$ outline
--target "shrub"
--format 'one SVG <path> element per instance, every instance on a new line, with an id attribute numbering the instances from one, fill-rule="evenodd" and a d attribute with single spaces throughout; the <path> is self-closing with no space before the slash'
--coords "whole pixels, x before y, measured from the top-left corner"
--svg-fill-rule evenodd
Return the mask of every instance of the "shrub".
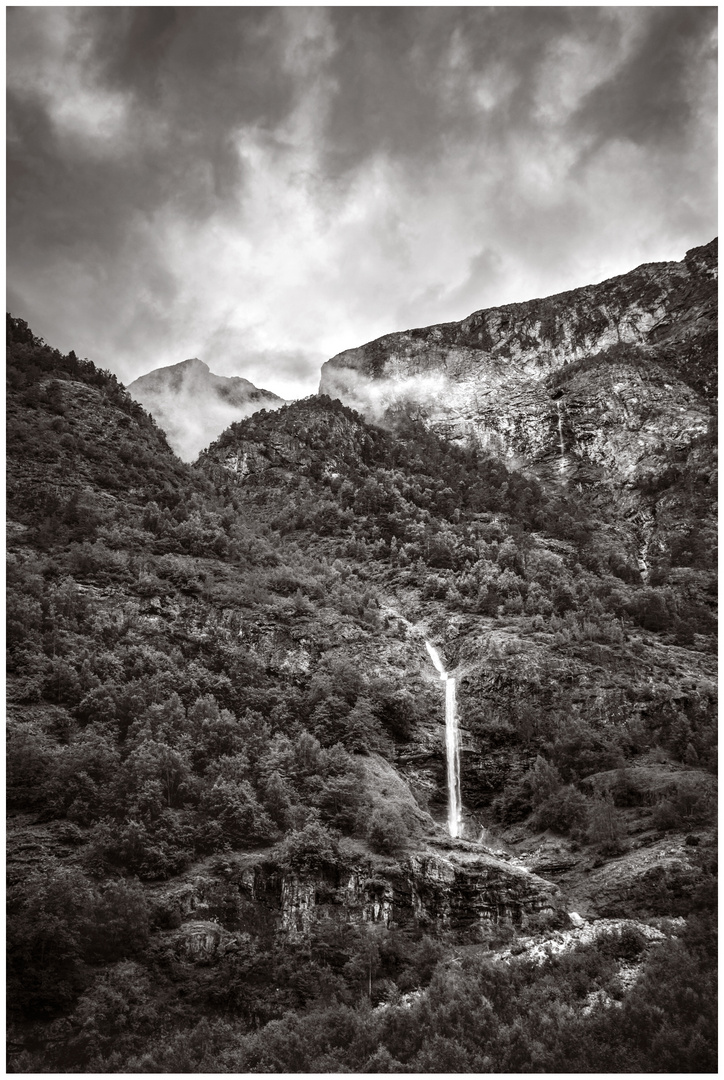
<path id="1" fill-rule="evenodd" d="M 581 779 L 591 774 L 613 768 L 618 764 L 621 755 L 617 735 L 609 730 L 605 735 L 595 730 L 585 720 L 572 716 L 561 727 L 557 733 L 554 741 L 547 749 L 551 760 L 559 770 L 564 780 L 569 782 Z"/>
<path id="2" fill-rule="evenodd" d="M 153 986 L 147 973 L 137 962 L 124 961 L 104 972 L 94 984 L 83 993 L 72 1016 L 74 1035 L 68 1046 L 70 1071 L 97 1072 L 115 1071 L 121 1060 L 127 1061 L 133 1049 L 140 1049 L 153 1030 L 159 1028 L 159 1005 L 153 998 Z"/>
<path id="3" fill-rule="evenodd" d="M 619 959 L 631 960 L 639 956 L 647 948 L 648 940 L 642 931 L 636 925 L 627 925 L 610 933 L 600 936 L 597 940 L 597 949 L 604 955 Z"/>
<path id="4" fill-rule="evenodd" d="M 336 842 L 326 828 L 313 820 L 302 829 L 290 832 L 275 849 L 276 860 L 283 869 L 290 869 L 298 873 L 313 873 L 322 870 L 325 865 L 334 865 L 338 856 L 338 848 Z"/>
<path id="5" fill-rule="evenodd" d="M 200 809 L 209 823 L 216 828 L 218 838 L 228 842 L 234 847 L 241 847 L 266 842 L 278 836 L 278 830 L 264 809 L 258 802 L 249 782 L 244 780 L 240 781 L 218 777 L 211 788 L 204 791 L 200 804 Z"/>
<path id="6" fill-rule="evenodd" d="M 375 809 L 372 814 L 367 827 L 367 837 L 374 850 L 384 854 L 393 855 L 405 849 L 410 838 L 408 827 L 399 812 L 394 807 L 382 806 Z"/>
<path id="7" fill-rule="evenodd" d="M 627 807 L 640 806 L 645 802 L 647 795 L 646 791 L 638 777 L 624 767 L 618 770 L 611 792 L 616 807 Z"/>
<path id="8" fill-rule="evenodd" d="M 154 822 L 132 818 L 119 822 L 103 822 L 94 828 L 92 840 L 97 855 L 113 864 L 123 866 L 143 880 L 166 879 L 185 868 L 192 860 L 195 852 L 194 829 L 185 812 L 165 809 Z"/>
<path id="9" fill-rule="evenodd" d="M 536 809 L 533 820 L 536 827 L 543 828 L 548 828 L 561 833 L 569 833 L 581 825 L 586 820 L 589 804 L 585 796 L 572 785 L 566 785 L 551 795 Z"/>
<path id="10" fill-rule="evenodd" d="M 662 797 L 654 808 L 653 819 L 655 827 L 663 831 L 685 828 L 708 821 L 713 817 L 714 811 L 713 798 L 705 788 L 694 778 L 681 780 L 674 791 Z"/>
<path id="11" fill-rule="evenodd" d="M 52 772 L 54 749 L 51 741 L 44 732 L 38 731 L 28 726 L 9 730 L 6 747 L 6 787 L 8 807 L 32 806 L 43 799 L 43 788 L 47 778 Z"/>
<path id="12" fill-rule="evenodd" d="M 80 963 L 91 900 L 91 890 L 81 871 L 58 868 L 32 874 L 21 884 L 10 889 L 8 895 L 8 939 L 7 943 L 9 1000 L 17 1007 L 29 1010 L 34 1014 L 52 1012 L 65 1005 L 75 997 L 81 985 Z"/>
<path id="13" fill-rule="evenodd" d="M 596 845 L 603 854 L 617 854 L 623 849 L 624 831 L 620 813 L 616 810 L 613 799 L 610 793 L 606 793 L 595 800 L 589 806 L 587 829 L 587 835 L 589 842 Z"/>
<path id="14" fill-rule="evenodd" d="M 86 934 L 85 951 L 88 958 L 95 962 L 108 962 L 140 952 L 148 942 L 149 924 L 149 906 L 144 892 L 136 882 L 120 880 L 106 883 L 96 895 L 89 916 L 89 926 Z"/>

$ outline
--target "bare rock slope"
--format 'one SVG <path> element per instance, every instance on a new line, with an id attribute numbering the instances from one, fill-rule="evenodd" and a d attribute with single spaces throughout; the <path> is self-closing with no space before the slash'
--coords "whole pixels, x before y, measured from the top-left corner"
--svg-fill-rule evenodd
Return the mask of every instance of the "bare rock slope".
<path id="1" fill-rule="evenodd" d="M 541 475 L 594 483 L 606 478 L 625 485 L 662 468 L 661 442 L 683 448 L 707 430 L 716 377 L 716 315 L 717 241 L 690 251 L 682 262 L 646 264 L 625 275 L 551 297 L 477 311 L 464 320 L 391 334 L 333 357 L 323 366 L 319 390 L 375 418 L 400 408 L 411 409 L 442 434 L 455 439 L 468 438 Z"/>

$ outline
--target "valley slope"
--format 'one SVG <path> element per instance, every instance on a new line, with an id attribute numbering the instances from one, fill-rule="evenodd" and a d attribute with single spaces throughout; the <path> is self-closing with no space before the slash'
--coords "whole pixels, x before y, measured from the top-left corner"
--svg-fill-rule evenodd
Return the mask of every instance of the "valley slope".
<path id="1" fill-rule="evenodd" d="M 668 453 L 666 467 L 613 500 L 597 490 L 510 468 L 478 443 L 440 437 L 414 410 L 400 409 L 380 427 L 326 395 L 250 416 L 227 429 L 190 467 L 176 459 L 158 428 L 107 373 L 41 343 L 19 319 L 8 321 L 9 904 L 10 1040 L 13 1071 L 606 1071 L 708 1071 L 714 1060 L 712 916 L 715 885 L 714 439 L 709 428 Z M 466 831 L 459 842 L 447 837 L 442 688 L 423 645 L 434 640 L 458 681 Z M 627 496 L 657 509 L 645 570 Z M 525 960 L 544 940 L 563 953 L 536 967 Z"/>

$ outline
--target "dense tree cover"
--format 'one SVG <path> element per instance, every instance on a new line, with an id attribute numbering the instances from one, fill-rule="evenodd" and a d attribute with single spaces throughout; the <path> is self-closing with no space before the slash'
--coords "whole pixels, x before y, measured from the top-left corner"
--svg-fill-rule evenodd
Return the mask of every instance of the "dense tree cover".
<path id="1" fill-rule="evenodd" d="M 352 557 L 444 606 L 452 614 L 482 615 L 520 631 L 544 635 L 551 651 L 605 667 L 615 680 L 630 668 L 629 657 L 643 649 L 642 633 L 660 634 L 672 644 L 710 649 L 714 644 L 714 532 L 712 528 L 711 444 L 704 439 L 677 466 L 675 460 L 660 479 L 661 519 L 673 522 L 651 545 L 649 581 L 643 581 L 634 550 L 635 536 L 624 538 L 612 508 L 596 503 L 596 493 L 548 490 L 472 449 L 441 441 L 401 409 L 393 430 L 373 429 L 343 404 L 322 399 L 299 402 L 274 414 L 258 414 L 231 427 L 201 458 L 202 467 L 216 477 L 214 462 L 238 452 L 252 459 L 251 473 L 236 488 L 256 518 L 330 556 Z M 615 767 L 650 745 L 659 746 L 679 762 L 716 769 L 716 700 L 705 687 L 675 694 L 654 691 L 632 676 L 617 695 L 599 697 L 595 716 L 588 713 L 551 670 L 543 698 L 526 708 L 514 690 L 499 716 L 491 716 L 490 702 L 478 718 L 474 696 L 464 704 L 465 719 L 494 746 L 523 744 L 535 749 L 560 775 L 559 787 L 546 793 L 545 807 L 521 797 L 521 781 L 513 779 L 494 804 L 500 821 L 516 821 L 533 812 L 535 824 L 585 838 L 602 833 L 593 823 L 603 815 L 599 802 L 579 784 L 590 773 Z M 640 351 L 621 345 L 606 360 L 636 357 Z"/>
<path id="2" fill-rule="evenodd" d="M 716 981 L 711 944 L 713 915 L 704 901 L 685 929 L 656 947 L 646 949 L 644 937 L 631 926 L 538 964 L 521 959 L 498 961 L 484 948 L 460 950 L 446 942 L 372 926 L 348 927 L 328 920 L 317 925 L 303 943 L 240 940 L 230 958 L 203 969 L 182 963 L 167 949 L 153 952 L 150 964 L 127 958 L 96 973 L 67 1017 L 66 1038 L 43 1058 L 43 1067 L 61 1071 L 116 1072 L 435 1072 L 716 1072 Z M 625 992 L 619 973 L 621 962 L 642 967 L 634 987 Z M 35 1071 L 39 1057 L 26 1049 L 18 1060 L 17 1071 Z M 75 946 L 63 940 L 55 944 L 58 964 Z"/>
<path id="3" fill-rule="evenodd" d="M 148 913 L 132 910 L 126 945 L 122 931 L 114 954 L 105 913 L 109 900 L 92 878 L 109 879 L 108 888 L 133 889 L 133 881 L 165 879 L 206 854 L 273 845 L 280 866 L 299 867 L 342 834 L 367 838 L 382 848 L 404 844 L 416 822 L 379 820 L 358 757 L 373 752 L 393 755 L 396 741 L 407 737 L 422 703 L 379 676 L 365 675 L 341 648 L 324 658 L 326 611 L 337 629 L 346 624 L 367 635 L 380 623 L 376 591 L 350 570 L 304 554 L 293 542 L 282 546 L 271 530 L 248 524 L 236 498 L 172 456 L 161 433 L 106 372 L 50 349 L 17 320 L 10 320 L 8 378 L 12 460 L 9 507 L 20 537 L 8 560 L 7 665 L 16 709 L 8 724 L 8 805 L 15 812 L 32 812 L 40 821 L 63 822 L 83 851 L 80 868 L 49 875 L 35 905 L 38 880 L 15 881 L 11 894 L 10 983 L 12 1004 L 31 1015 L 58 1013 L 78 996 L 87 964 L 135 955 L 148 930 Z M 271 630 L 294 648 L 293 628 L 301 621 L 320 662 L 289 674 L 260 664 L 248 650 L 248 637 Z M 38 484 L 34 458 L 23 449 L 36 444 L 41 429 L 47 465 Z M 62 417 L 76 432 L 69 440 L 50 417 Z M 102 957 L 93 942 L 105 934 L 110 952 Z M 130 492 L 128 499 L 108 496 L 119 488 Z"/>
<path id="4" fill-rule="evenodd" d="M 141 459 L 144 487 L 127 499 L 101 503 L 102 477 L 87 485 L 74 469 L 67 486 L 23 492 L 21 483 L 10 494 L 11 516 L 22 526 L 23 547 L 10 558 L 8 573 L 8 662 L 19 702 L 47 701 L 70 710 L 60 746 L 54 733 L 19 724 L 28 774 L 54 773 L 63 755 L 85 761 L 90 756 L 105 775 L 95 777 L 99 792 L 118 767 L 118 754 L 153 779 L 171 767 L 168 762 L 150 765 L 140 747 L 163 746 L 176 758 L 177 779 L 172 787 L 162 780 L 157 800 L 171 810 L 200 798 L 200 792 L 184 786 L 186 772 L 201 776 L 217 759 L 248 749 L 254 724 L 263 728 L 263 742 L 282 730 L 289 741 L 310 729 L 327 748 L 347 739 L 351 749 L 386 748 L 391 732 L 403 732 L 411 704 L 393 688 L 359 677 L 350 661 L 337 660 L 291 683 L 253 665 L 241 636 L 245 622 L 252 631 L 259 611 L 284 625 L 325 606 L 364 626 L 376 625 L 374 592 L 348 571 L 342 573 L 324 560 L 308 558 L 292 544 L 281 553 L 276 539 L 246 526 L 237 504 L 215 493 L 207 480 L 174 458 L 158 435 L 152 465 Z M 102 397 L 95 403 L 96 415 L 76 418 L 87 427 L 97 423 L 101 453 L 116 456 L 114 421 L 117 411 L 101 372 Z M 157 438 L 150 421 L 119 391 L 133 416 L 127 458 L 137 466 L 149 433 Z M 45 364 L 48 346 L 11 339 L 11 352 L 22 368 L 23 350 L 31 349 Z M 27 782 L 21 770 L 12 790 L 42 803 L 47 788 Z M 62 781 L 55 786 L 65 790 L 66 810 L 74 800 Z M 150 597 L 154 598 L 151 615 L 141 612 Z M 78 771 L 77 759 L 65 769 L 70 776 Z M 73 395 L 62 395 L 72 412 Z M 354 724 L 339 722 L 353 712 Z M 51 768 L 48 755 L 61 754 Z M 242 783 L 248 763 L 236 777 Z"/>
<path id="5" fill-rule="evenodd" d="M 384 563 L 399 572 L 399 581 L 422 588 L 424 595 L 444 601 L 449 608 L 494 617 L 523 615 L 558 632 L 562 645 L 577 641 L 622 642 L 625 624 L 675 635 L 681 643 L 692 644 L 696 634 L 712 635 L 716 533 L 712 514 L 711 451 L 699 461 L 696 448 L 677 464 L 672 450 L 672 465 L 657 481 L 672 528 L 658 535 L 649 555 L 652 566 L 649 583 L 643 583 L 637 559 L 635 536 L 623 537 L 612 507 L 585 492 L 549 490 L 473 447 L 444 441 L 400 409 L 391 431 L 372 427 L 346 406 L 322 396 L 290 405 L 274 413 L 260 413 L 231 426 L 200 458 L 201 467 L 219 483 L 234 484 L 216 464 L 230 453 L 245 454 L 254 461 L 242 485 L 234 485 L 248 508 L 282 535 L 307 537 L 330 553 L 365 563 Z M 540 532 L 551 539 L 542 546 Z"/>
<path id="6" fill-rule="evenodd" d="M 20 320 L 8 320 L 8 506 L 11 530 L 7 577 L 7 631 L 9 691 L 7 790 L 10 812 L 48 829 L 57 842 L 30 872 L 11 862 L 9 891 L 9 1003 L 19 1021 L 61 1025 L 51 1042 L 40 1032 L 12 1047 L 16 1071 L 543 1071 L 602 1068 L 621 1017 L 632 1070 L 709 1068 L 711 1034 L 704 988 L 709 977 L 702 929 L 651 954 L 643 986 L 656 990 L 583 1015 L 578 1005 L 596 988 L 618 992 L 605 948 L 545 966 L 498 965 L 483 949 L 450 965 L 456 940 L 321 919 L 303 942 L 239 932 L 228 919 L 233 949 L 203 969 L 180 957 L 172 935 L 175 914 L 150 899 L 160 884 L 200 861 L 255 851 L 272 874 L 325 875 L 340 861 L 340 844 L 357 843 L 380 860 L 395 858 L 433 826 L 423 809 L 381 787 L 368 763 L 394 760 L 438 701 L 359 662 L 365 643 L 389 634 L 384 606 L 389 581 L 449 614 L 467 614 L 544 637 L 553 655 L 579 655 L 612 671 L 648 632 L 668 642 L 704 650 L 711 637 L 710 534 L 694 526 L 663 552 L 648 584 L 642 583 L 631 547 L 604 514 L 594 532 L 590 504 L 577 494 L 549 490 L 479 453 L 447 443 L 401 412 L 392 431 L 376 428 L 329 398 L 308 401 L 234 425 L 195 468 L 177 461 L 154 424 L 108 372 L 44 345 Z M 651 793 L 630 766 L 652 744 L 683 765 L 714 767 L 714 702 L 699 688 L 685 694 L 630 687 L 636 701 L 611 693 L 592 717 L 550 676 L 533 708 L 512 696 L 501 712 L 476 716 L 474 686 L 463 706 L 493 747 L 519 745 L 530 754 L 532 768 L 500 789 L 493 809 L 503 823 L 522 820 L 569 835 L 605 854 L 619 851 L 626 807 L 647 803 L 659 830 L 696 829 L 711 818 L 711 792 L 694 781 Z M 694 463 L 673 462 L 667 490 L 690 509 L 707 493 L 697 491 Z M 241 483 L 214 461 L 241 446 L 252 449 L 258 464 Z M 697 880 L 675 910 L 685 916 L 704 908 Z M 676 963 L 685 973 L 679 998 L 672 989 Z M 616 781 L 592 787 L 590 778 L 609 771 Z M 672 1012 L 670 1037 L 659 1019 L 664 1006 Z"/>
<path id="7" fill-rule="evenodd" d="M 192 595 L 170 589 L 168 597 L 178 607 L 169 632 L 147 632 L 157 615 L 141 616 L 135 581 L 123 566 L 119 575 L 128 590 L 121 605 L 111 605 L 95 591 L 86 591 L 61 571 L 70 569 L 62 556 L 45 553 L 9 565 L 9 656 L 16 694 L 20 701 L 51 703 L 59 708 L 40 720 L 10 720 L 8 732 L 8 799 L 11 807 L 31 807 L 46 818 L 61 817 L 92 828 L 93 841 L 111 863 L 146 877 L 168 876 L 199 854 L 233 846 L 276 840 L 284 829 L 317 818 L 347 832 L 366 831 L 370 810 L 354 755 L 374 751 L 392 754 L 396 739 L 404 738 L 420 704 L 383 679 L 364 677 L 348 656 L 323 661 L 312 674 L 276 678 L 250 659 L 238 627 L 255 623 L 253 607 L 246 618 L 207 599 L 201 610 Z M 196 572 L 197 563 L 180 559 L 173 571 Z M 273 594 L 267 592 L 266 618 L 274 611 Z M 299 603 L 283 607 L 288 622 Z M 174 588 L 188 591 L 187 573 Z M 332 580 L 325 601 L 335 603 Z M 235 600 L 248 604 L 242 585 Z M 366 626 L 366 608 L 356 618 Z"/>
<path id="8" fill-rule="evenodd" d="M 320 536 L 347 536 L 362 543 L 362 553 L 387 559 L 391 549 L 404 552 L 402 566 L 421 557 L 428 566 L 453 569 L 478 556 L 472 524 L 482 515 L 504 513 L 514 533 L 539 528 L 551 534 L 577 538 L 588 534 L 583 511 L 557 492 L 545 491 L 537 481 L 507 469 L 500 461 L 471 445 L 463 447 L 439 437 L 402 407 L 389 414 L 391 429 L 372 426 L 340 402 L 321 395 L 285 407 L 272 414 L 263 411 L 232 425 L 200 457 L 200 464 L 215 473 L 214 463 L 239 447 L 253 450 L 257 461 L 245 483 L 260 507 L 267 507 L 271 521 L 284 533 L 308 528 Z M 508 535 L 505 525 L 498 532 Z"/>
<path id="9" fill-rule="evenodd" d="M 46 1012 L 52 1015 L 61 1006 L 76 999 L 85 982 L 81 968 L 83 961 L 95 964 L 116 962 L 119 958 L 138 954 L 147 945 L 149 932 L 149 907 L 145 894 L 134 881 L 112 880 L 100 885 L 92 883 L 80 870 L 59 868 L 52 873 L 34 871 L 23 882 L 11 885 L 8 896 L 8 988 L 12 1006 L 36 1014 Z"/>

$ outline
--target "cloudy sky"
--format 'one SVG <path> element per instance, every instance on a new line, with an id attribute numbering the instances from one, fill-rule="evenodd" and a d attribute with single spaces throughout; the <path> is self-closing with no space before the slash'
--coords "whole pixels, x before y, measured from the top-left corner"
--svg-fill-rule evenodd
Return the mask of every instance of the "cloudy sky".
<path id="1" fill-rule="evenodd" d="M 716 235 L 716 7 L 492 8 L 17 7 L 8 10 L 8 308 L 52 344 L 112 369 L 126 383 L 156 367 L 197 355 L 219 374 L 239 374 L 288 398 L 315 391 L 324 359 L 390 331 L 463 318 L 478 308 L 540 296 L 605 279 L 647 261 L 675 259 Z"/>

